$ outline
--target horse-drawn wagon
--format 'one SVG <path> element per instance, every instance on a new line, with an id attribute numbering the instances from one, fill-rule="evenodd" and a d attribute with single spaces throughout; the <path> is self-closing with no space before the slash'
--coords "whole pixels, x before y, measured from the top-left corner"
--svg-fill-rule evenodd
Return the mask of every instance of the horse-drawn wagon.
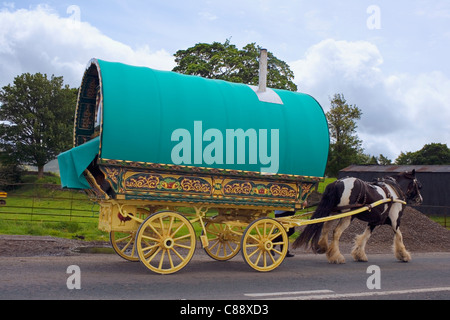
<path id="1" fill-rule="evenodd" d="M 58 157 L 63 188 L 85 189 L 100 206 L 99 229 L 109 232 L 112 246 L 120 256 L 130 261 L 139 261 L 156 273 L 167 274 L 177 272 L 187 265 L 194 253 L 199 232 L 202 246 L 208 255 L 217 260 L 229 260 L 241 251 L 244 261 L 256 271 L 271 271 L 278 267 L 286 256 L 289 242 L 286 230 L 301 225 L 321 225 L 336 218 L 346 222 L 350 216 L 382 207 L 378 213 L 386 222 L 387 213 L 393 223 L 394 231 L 398 229 L 397 218 L 405 200 L 417 198 L 419 184 L 412 174 L 401 187 L 371 186 L 363 188 L 356 199 L 341 197 L 326 212 L 319 207 L 315 219 L 305 220 L 298 217 L 270 218 L 270 214 L 275 210 L 295 211 L 304 207 L 309 196 L 323 176 L 327 161 L 329 145 L 328 125 L 322 108 L 314 98 L 306 94 L 226 82 L 93 59 L 87 66 L 79 92 L 74 125 L 74 147 Z M 312 234 L 308 228 L 302 240 L 321 229 L 315 226 Z M 373 214 L 369 216 L 371 231 L 375 222 Z M 378 193 L 374 196 L 363 194 L 370 189 Z M 350 184 L 343 181 L 339 184 L 345 188 Z M 338 214 L 330 213 L 337 206 Z"/>
<path id="2" fill-rule="evenodd" d="M 323 110 L 313 97 L 301 93 L 268 89 L 263 91 L 251 86 L 108 62 L 94 59 L 89 63 L 82 80 L 76 109 L 74 135 L 74 148 L 58 156 L 63 187 L 86 189 L 100 205 L 99 229 L 110 233 L 111 243 L 118 254 L 129 261 L 140 261 L 148 268 L 158 273 L 173 273 L 183 268 L 192 257 L 196 246 L 196 231 L 191 224 L 199 223 L 201 232 L 200 240 L 205 251 L 215 260 L 230 260 L 241 250 L 245 261 L 257 271 L 271 271 L 281 264 L 286 254 L 288 241 L 286 230 L 292 224 L 267 217 L 274 210 L 294 210 L 302 208 L 317 183 L 322 180 L 327 160 L 329 144 L 328 126 Z"/>

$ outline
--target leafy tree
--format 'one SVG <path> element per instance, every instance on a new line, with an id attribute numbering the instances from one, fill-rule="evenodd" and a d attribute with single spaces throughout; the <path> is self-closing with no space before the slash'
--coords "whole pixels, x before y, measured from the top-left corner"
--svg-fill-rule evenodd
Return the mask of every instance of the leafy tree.
<path id="1" fill-rule="evenodd" d="M 392 163 L 393 162 L 382 154 L 380 154 L 378 158 L 378 161 L 380 165 L 391 165 Z"/>
<path id="2" fill-rule="evenodd" d="M 450 165 L 450 150 L 446 144 L 436 143 L 432 143 L 430 144 L 426 144 L 422 149 L 415 152 L 402 152 L 396 160 L 396 164 L 403 165 Z"/>
<path id="3" fill-rule="evenodd" d="M 203 43 L 199 43 L 185 50 L 179 50 L 174 55 L 177 66 L 173 68 L 173 71 L 185 74 L 202 76 L 206 78 L 223 80 L 254 85 L 258 85 L 259 79 L 259 59 L 261 47 L 253 43 L 247 45 L 240 50 L 227 39 L 223 44 L 215 41 L 211 44 Z M 297 91 L 297 87 L 293 81 L 294 75 L 287 63 L 277 58 L 270 52 L 268 52 L 268 76 L 267 83 L 268 87 L 288 90 Z"/>
<path id="4" fill-rule="evenodd" d="M 33 74 L 25 73 L 15 78 L 13 85 L 9 84 L 0 90 L 0 141 L 0 147 L 12 162 L 37 166 L 39 177 L 43 176 L 44 165 L 55 158 L 61 152 L 71 147 L 73 132 L 74 109 L 76 104 L 77 90 L 63 85 L 63 77 L 56 77 L 52 75 L 51 79 L 47 79 L 47 75 L 39 73 Z"/>
<path id="5" fill-rule="evenodd" d="M 362 111 L 355 105 L 349 105 L 345 99 L 343 94 L 335 94 L 333 98 L 330 99 L 331 103 L 331 110 L 326 114 L 330 131 L 330 150 L 327 168 L 327 175 L 336 177 L 340 169 L 344 168 L 353 163 L 361 162 L 362 148 L 361 149 L 362 142 L 356 134 L 357 125 L 355 121 L 360 119 L 362 115 Z M 366 162 L 372 161 L 368 155 L 363 161 Z"/>

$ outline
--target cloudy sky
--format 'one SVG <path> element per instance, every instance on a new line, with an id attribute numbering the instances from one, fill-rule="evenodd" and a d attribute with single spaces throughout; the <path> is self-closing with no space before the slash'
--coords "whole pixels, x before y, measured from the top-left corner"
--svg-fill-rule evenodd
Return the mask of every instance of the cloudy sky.
<path id="1" fill-rule="evenodd" d="M 358 134 L 363 141 L 365 152 L 374 155 L 384 154 L 394 161 L 401 151 L 416 151 L 429 142 L 450 143 L 450 0 L 412 0 L 408 1 L 356 0 L 238 0 L 217 1 L 211 0 L 168 0 L 152 1 L 122 0 L 54 1 L 0 1 L 0 87 L 12 83 L 14 77 L 25 72 L 61 75 L 70 86 L 79 87 L 85 66 L 92 57 L 170 71 L 174 66 L 173 53 L 201 42 L 225 41 L 229 39 L 240 48 L 252 41 L 266 48 L 291 66 L 300 91 L 310 94 L 320 102 L 325 111 L 329 110 L 329 98 L 336 93 L 343 93 L 350 104 L 356 104 L 364 113 L 359 123 Z"/>

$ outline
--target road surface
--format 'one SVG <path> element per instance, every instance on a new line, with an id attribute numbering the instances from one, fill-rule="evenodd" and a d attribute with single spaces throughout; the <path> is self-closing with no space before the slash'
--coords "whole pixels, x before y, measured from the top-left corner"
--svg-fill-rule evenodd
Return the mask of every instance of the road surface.
<path id="1" fill-rule="evenodd" d="M 139 263 L 128 262 L 113 254 L 83 254 L 75 256 L 51 257 L 1 257 L 0 262 L 0 299 L 105 299 L 190 300 L 273 300 L 366 299 L 450 299 L 450 253 L 414 253 L 412 262 L 408 263 L 397 262 L 392 254 L 376 254 L 369 256 L 370 261 L 366 263 L 352 262 L 350 256 L 346 255 L 347 263 L 343 265 L 329 265 L 323 255 L 301 254 L 286 259 L 280 267 L 270 273 L 259 273 L 249 268 L 238 254 L 232 261 L 222 262 L 214 261 L 203 253 L 199 248 L 196 253 L 187 267 L 174 275 L 160 275 L 152 273 Z"/>

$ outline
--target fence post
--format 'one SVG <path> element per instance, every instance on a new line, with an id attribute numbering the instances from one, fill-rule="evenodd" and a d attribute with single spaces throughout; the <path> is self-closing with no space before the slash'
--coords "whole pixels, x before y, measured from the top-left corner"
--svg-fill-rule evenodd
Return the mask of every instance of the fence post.
<path id="1" fill-rule="evenodd" d="M 32 196 L 32 204 L 31 211 L 30 220 L 33 221 L 34 205 L 35 200 L 36 196 L 35 190 L 36 186 L 34 183 L 32 189 L 33 189 Z"/>
<path id="2" fill-rule="evenodd" d="M 74 193 L 71 193 L 71 197 L 70 210 L 70 217 L 69 221 L 72 221 L 73 205 L 73 203 Z"/>

